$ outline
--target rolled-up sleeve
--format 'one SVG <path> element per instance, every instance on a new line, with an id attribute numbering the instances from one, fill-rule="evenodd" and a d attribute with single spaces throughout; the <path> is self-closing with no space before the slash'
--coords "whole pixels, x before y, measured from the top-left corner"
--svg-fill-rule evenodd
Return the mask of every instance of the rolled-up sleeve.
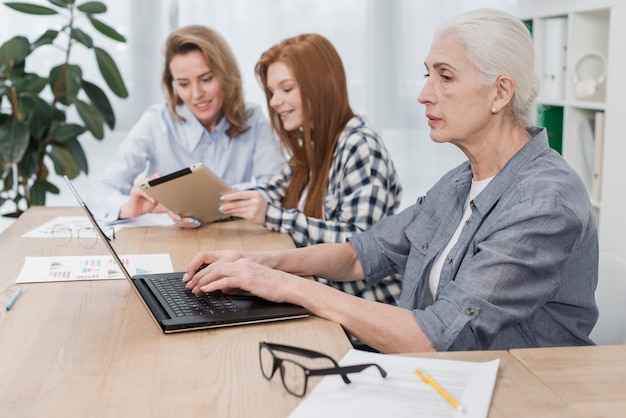
<path id="1" fill-rule="evenodd" d="M 380 220 L 368 231 L 349 237 L 348 240 L 356 252 L 365 275 L 365 279 L 369 285 L 373 285 L 383 278 L 391 274 L 403 274 L 410 248 L 410 243 L 405 234 L 406 228 L 414 219 L 419 210 L 419 206 L 412 206 L 392 217 L 388 217 Z"/>

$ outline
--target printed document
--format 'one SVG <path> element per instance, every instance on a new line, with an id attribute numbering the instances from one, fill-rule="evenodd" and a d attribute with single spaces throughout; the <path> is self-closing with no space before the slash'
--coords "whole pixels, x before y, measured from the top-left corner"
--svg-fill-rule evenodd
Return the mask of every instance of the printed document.
<path id="1" fill-rule="evenodd" d="M 66 281 L 124 279 L 123 275 L 111 256 L 93 256 L 71 256 L 27 257 L 15 283 L 45 282 Z M 174 272 L 169 254 L 140 254 L 138 255 L 125 255 L 119 256 L 131 276 L 139 274 L 164 273 Z"/>
<path id="2" fill-rule="evenodd" d="M 339 375 L 325 376 L 290 415 L 291 418 L 314 417 L 349 417 L 353 416 L 361 418 L 374 417 L 423 417 L 442 418 L 446 417 L 481 418 L 487 417 L 499 365 L 499 360 L 484 362 L 472 362 L 380 354 L 357 350 L 350 350 L 339 364 L 344 366 L 368 363 L 377 363 L 388 373 L 384 379 L 376 368 L 370 367 L 359 373 L 348 374 L 351 384 L 345 384 Z M 426 373 L 461 404 L 465 411 L 457 410 L 438 392 L 430 385 L 422 381 L 414 372 L 418 368 Z"/>

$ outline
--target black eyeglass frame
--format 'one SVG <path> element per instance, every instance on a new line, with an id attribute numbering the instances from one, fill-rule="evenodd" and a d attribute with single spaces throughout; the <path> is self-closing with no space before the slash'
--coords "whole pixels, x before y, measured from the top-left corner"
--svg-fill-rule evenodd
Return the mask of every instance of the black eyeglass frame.
<path id="1" fill-rule="evenodd" d="M 345 366 L 339 366 L 337 362 L 331 357 L 323 353 L 303 348 L 279 344 L 264 342 L 259 342 L 259 358 L 261 365 L 261 370 L 264 377 L 268 380 L 272 379 L 276 371 L 280 369 L 281 380 L 284 387 L 290 394 L 302 398 L 307 391 L 308 383 L 308 377 L 313 376 L 341 375 L 342 379 L 346 384 L 352 383 L 346 374 L 361 372 L 369 367 L 376 367 L 384 379 L 388 374 L 382 367 L 375 363 L 371 363 Z M 304 370 L 305 380 L 302 393 L 293 392 L 285 383 L 284 374 L 283 362 L 293 363 Z M 284 359 L 277 356 L 273 351 L 279 351 L 304 357 L 311 358 L 324 358 L 329 360 L 333 363 L 335 367 L 318 369 L 310 369 L 299 363 L 290 359 Z M 262 349 L 267 349 L 272 356 L 273 360 L 272 370 L 269 376 L 265 374 L 262 363 Z"/>

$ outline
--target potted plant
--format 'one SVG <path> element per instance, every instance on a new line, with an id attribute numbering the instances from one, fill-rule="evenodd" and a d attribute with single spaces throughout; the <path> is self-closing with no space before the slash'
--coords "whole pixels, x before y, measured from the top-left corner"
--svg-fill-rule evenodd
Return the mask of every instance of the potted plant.
<path id="1" fill-rule="evenodd" d="M 115 123 L 115 115 L 106 93 L 84 74 L 79 63 L 72 61 L 72 53 L 77 45 L 93 51 L 101 75 L 111 92 L 121 98 L 126 98 L 128 93 L 122 77 L 114 60 L 106 51 L 95 44 L 93 38 L 78 25 L 87 24 L 100 34 L 119 42 L 127 42 L 124 37 L 97 17 L 107 11 L 106 5 L 98 1 L 89 1 L 77 5 L 74 0 L 48 0 L 52 7 L 20 2 L 4 2 L 5 6 L 22 13 L 41 16 L 50 15 L 63 16 L 65 23 L 58 29 L 49 29 L 31 42 L 24 36 L 16 36 L 0 45 L 0 179 L 2 186 L 0 193 L 0 209 L 8 202 L 14 203 L 16 216 L 32 205 L 44 205 L 47 193 L 59 194 L 58 187 L 48 180 L 50 162 L 57 174 L 74 178 L 82 172 L 88 175 L 88 162 L 82 146 L 78 138 L 87 132 L 100 141 L 104 136 L 104 124 L 113 130 Z M 27 71 L 26 61 L 37 49 L 54 46 L 61 52 L 61 63 L 52 68 L 46 76 Z M 67 110 L 75 108 L 80 120 L 73 121 L 67 120 Z"/>

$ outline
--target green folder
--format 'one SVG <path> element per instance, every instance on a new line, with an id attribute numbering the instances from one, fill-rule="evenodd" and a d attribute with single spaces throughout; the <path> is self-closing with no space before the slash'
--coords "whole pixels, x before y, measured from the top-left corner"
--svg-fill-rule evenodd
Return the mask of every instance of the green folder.
<path id="1" fill-rule="evenodd" d="M 562 155 L 563 118 L 563 107 L 559 106 L 543 106 L 539 108 L 537 122 L 538 126 L 546 127 L 550 147 L 554 149 Z"/>

